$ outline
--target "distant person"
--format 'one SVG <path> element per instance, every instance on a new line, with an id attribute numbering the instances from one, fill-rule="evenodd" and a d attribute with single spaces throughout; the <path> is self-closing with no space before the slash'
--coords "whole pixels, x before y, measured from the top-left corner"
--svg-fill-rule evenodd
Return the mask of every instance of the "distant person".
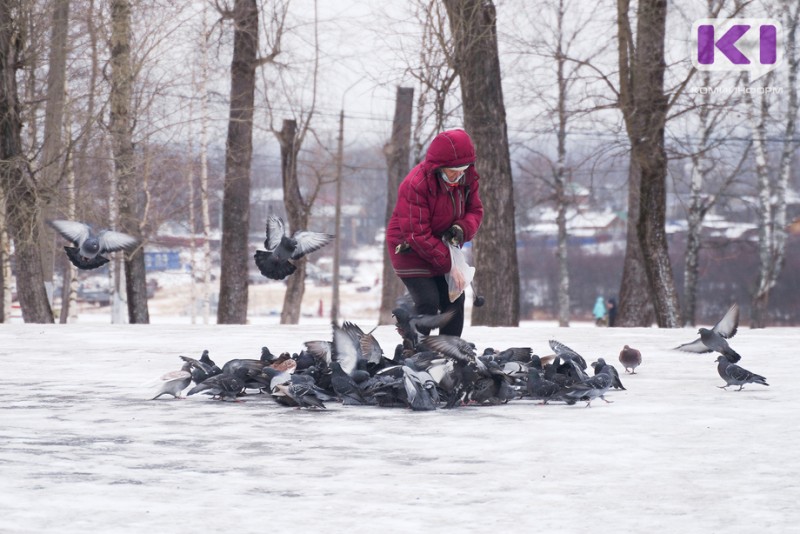
<path id="1" fill-rule="evenodd" d="M 617 303 L 616 298 L 612 297 L 608 299 L 606 306 L 607 307 L 608 323 L 608 327 L 614 327 L 616 322 L 617 308 Z"/>
<path id="2" fill-rule="evenodd" d="M 598 296 L 593 309 L 593 313 L 595 320 L 597 326 L 604 326 L 606 321 L 606 307 L 605 298 L 602 296 Z"/>
<path id="3" fill-rule="evenodd" d="M 483 208 L 479 193 L 479 176 L 474 167 L 476 157 L 473 143 L 469 135 L 461 128 L 440 132 L 430 144 L 424 160 L 412 169 L 399 186 L 397 201 L 386 229 L 386 243 L 394 271 L 401 279 L 413 300 L 417 314 L 432 315 L 450 310 L 455 312 L 453 319 L 439 330 L 439 334 L 460 336 L 463 330 L 465 297 L 463 292 L 454 302 L 450 302 L 447 282 L 445 276 L 451 269 L 450 253 L 445 241 L 460 247 L 473 239 L 482 222 Z"/>

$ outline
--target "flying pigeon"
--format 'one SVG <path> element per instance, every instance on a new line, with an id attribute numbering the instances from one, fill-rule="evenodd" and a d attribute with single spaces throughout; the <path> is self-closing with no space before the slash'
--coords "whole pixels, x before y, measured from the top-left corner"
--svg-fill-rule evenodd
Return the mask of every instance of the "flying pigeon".
<path id="1" fill-rule="evenodd" d="M 699 353 L 717 352 L 723 354 L 732 363 L 738 362 L 742 357 L 732 349 L 726 340 L 732 338 L 737 333 L 739 318 L 739 309 L 738 304 L 734 303 L 728 310 L 723 317 L 712 329 L 700 328 L 698 331 L 700 338 L 692 342 L 680 345 L 674 349 L 678 350 Z"/>
<path id="2" fill-rule="evenodd" d="M 138 244 L 138 240 L 130 235 L 110 230 L 103 230 L 96 234 L 89 225 L 81 222 L 64 220 L 48 220 L 47 223 L 52 227 L 63 237 L 76 245 L 72 247 L 65 246 L 64 248 L 71 263 L 81 270 L 88 270 L 97 268 L 111 261 L 102 254 L 104 254 L 121 250 L 130 250 Z"/>
<path id="3" fill-rule="evenodd" d="M 753 373 L 731 362 L 725 355 L 721 355 L 715 360 L 719 363 L 717 369 L 721 378 L 726 381 L 726 386 L 717 386 L 723 390 L 732 385 L 739 385 L 738 391 L 743 389 L 744 384 L 751 383 L 757 383 L 765 386 L 769 386 L 765 377 Z"/>
<path id="4" fill-rule="evenodd" d="M 624 344 L 624 348 L 620 351 L 619 358 L 620 363 L 624 366 L 625 371 L 635 375 L 635 369 L 641 364 L 642 360 L 641 352 L 639 350 L 632 348 Z"/>
<path id="5" fill-rule="evenodd" d="M 321 248 L 326 245 L 335 237 L 331 234 L 314 232 L 304 230 L 296 231 L 293 235 L 289 236 L 282 219 L 276 216 L 270 216 L 266 225 L 266 238 L 264 242 L 265 250 L 257 249 L 253 258 L 262 275 L 273 280 L 282 280 L 295 272 L 296 266 L 289 260 L 297 260 L 308 254 Z"/>

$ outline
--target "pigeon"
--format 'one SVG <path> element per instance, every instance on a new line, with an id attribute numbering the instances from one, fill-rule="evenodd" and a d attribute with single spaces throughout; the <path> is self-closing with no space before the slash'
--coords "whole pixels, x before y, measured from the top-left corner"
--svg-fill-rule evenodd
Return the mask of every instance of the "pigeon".
<path id="1" fill-rule="evenodd" d="M 190 372 L 193 380 L 197 385 L 210 377 L 221 373 L 222 371 L 210 358 L 208 350 L 204 350 L 199 361 L 187 356 L 181 356 L 179 357 L 190 365 Z"/>
<path id="2" fill-rule="evenodd" d="M 765 377 L 753 373 L 731 362 L 725 355 L 721 355 L 715 360 L 719 363 L 717 369 L 721 378 L 726 381 L 726 386 L 717 386 L 723 390 L 732 385 L 739 385 L 738 391 L 742 390 L 745 384 L 752 383 L 760 384 L 765 386 L 769 386 Z"/>
<path id="3" fill-rule="evenodd" d="M 64 248 L 71 263 L 76 267 L 83 270 L 89 270 L 98 268 L 110 261 L 104 254 L 121 250 L 130 250 L 138 244 L 138 240 L 127 234 L 110 230 L 103 230 L 97 233 L 88 225 L 82 222 L 63 220 L 48 220 L 47 223 L 52 227 L 63 237 L 76 245 L 72 247 L 65 246 Z"/>
<path id="4" fill-rule="evenodd" d="M 452 319 L 455 314 L 454 310 L 449 310 L 443 313 L 431 315 L 418 314 L 410 295 L 407 294 L 397 300 L 396 307 L 392 310 L 392 314 L 396 322 L 396 329 L 403 339 L 408 348 L 412 349 L 416 349 L 417 345 L 422 341 L 422 337 L 428 335 L 433 328 L 438 329 L 445 325 Z"/>
<path id="5" fill-rule="evenodd" d="M 733 337 L 737 333 L 739 318 L 739 309 L 738 304 L 734 303 L 728 310 L 723 317 L 712 329 L 700 328 L 698 331 L 700 338 L 688 343 L 682 344 L 674 349 L 690 352 L 699 353 L 717 352 L 723 354 L 732 363 L 738 362 L 742 357 L 730 347 L 727 340 Z"/>
<path id="6" fill-rule="evenodd" d="M 612 376 L 612 387 L 615 389 L 627 390 L 622 384 L 617 371 L 612 365 L 606 363 L 603 358 L 597 358 L 599 359 L 590 365 L 594 368 L 595 376 L 599 374 L 605 370 Z"/>
<path id="7" fill-rule="evenodd" d="M 192 375 L 190 371 L 192 364 L 185 361 L 180 371 L 173 371 L 165 374 L 159 379 L 160 384 L 155 396 L 151 400 L 157 399 L 163 395 L 168 394 L 173 396 L 173 398 L 182 399 L 180 393 L 192 382 Z"/>
<path id="8" fill-rule="evenodd" d="M 604 396 L 613 385 L 614 379 L 611 366 L 605 365 L 597 374 L 581 382 L 572 385 L 564 390 L 563 397 L 569 404 L 573 404 L 579 400 L 587 401 L 586 407 L 590 407 L 593 400 L 599 397 L 607 403 L 613 402 L 606 399 Z"/>
<path id="9" fill-rule="evenodd" d="M 639 350 L 632 348 L 625 344 L 624 347 L 619 354 L 619 361 L 624 367 L 625 371 L 631 374 L 635 374 L 635 369 L 641 364 L 642 360 L 641 352 Z"/>
<path id="10" fill-rule="evenodd" d="M 241 367 L 231 374 L 227 373 L 223 373 L 212 376 L 208 378 L 187 392 L 187 396 L 189 396 L 202 392 L 220 400 L 231 399 L 238 402 L 236 398 L 245 388 L 245 381 Z"/>
<path id="11" fill-rule="evenodd" d="M 264 250 L 257 249 L 254 256 L 256 265 L 263 276 L 275 280 L 282 280 L 296 271 L 296 266 L 289 260 L 297 260 L 308 254 L 321 248 L 329 243 L 335 237 L 331 234 L 314 232 L 303 230 L 297 231 L 289 237 L 282 218 L 275 216 L 270 216 L 266 225 L 266 238 L 264 242 Z"/>
<path id="12" fill-rule="evenodd" d="M 561 392 L 562 388 L 554 382 L 547 380 L 542 376 L 542 372 L 534 367 L 530 367 L 529 372 L 528 379 L 526 387 L 528 396 L 535 400 L 541 400 L 542 404 L 546 404 L 551 400 L 561 400 Z"/>

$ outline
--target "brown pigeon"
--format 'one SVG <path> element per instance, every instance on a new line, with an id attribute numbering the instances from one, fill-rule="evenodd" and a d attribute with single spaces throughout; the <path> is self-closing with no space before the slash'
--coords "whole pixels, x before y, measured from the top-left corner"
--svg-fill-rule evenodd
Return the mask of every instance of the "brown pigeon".
<path id="1" fill-rule="evenodd" d="M 620 351 L 619 358 L 620 363 L 624 366 L 626 373 L 635 374 L 635 369 L 642 363 L 642 357 L 640 351 L 625 345 L 623 349 Z"/>

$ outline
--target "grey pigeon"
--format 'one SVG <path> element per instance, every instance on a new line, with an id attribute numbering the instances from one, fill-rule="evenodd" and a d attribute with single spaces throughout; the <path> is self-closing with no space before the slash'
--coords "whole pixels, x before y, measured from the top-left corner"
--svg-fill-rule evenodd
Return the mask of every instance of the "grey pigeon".
<path id="1" fill-rule="evenodd" d="M 619 358 L 620 363 L 624 366 L 625 371 L 635 375 L 635 370 L 642 362 L 642 356 L 640 351 L 624 344 L 624 348 L 620 351 Z"/>
<path id="2" fill-rule="evenodd" d="M 718 363 L 717 369 L 720 376 L 726 382 L 726 386 L 717 386 L 723 390 L 732 385 L 739 385 L 738 391 L 742 390 L 744 385 L 750 383 L 754 383 L 769 386 L 765 377 L 753 373 L 731 362 L 724 354 L 715 359 Z"/>
<path id="3" fill-rule="evenodd" d="M 73 247 L 64 247 L 67 255 L 72 264 L 79 269 L 88 270 L 97 268 L 111 261 L 102 254 L 104 254 L 121 250 L 132 250 L 138 243 L 137 239 L 127 234 L 110 230 L 103 230 L 97 233 L 88 225 L 82 222 L 63 220 L 48 220 L 47 223 L 52 227 L 63 237 L 73 243 Z"/>
<path id="4" fill-rule="evenodd" d="M 594 368 L 595 376 L 599 374 L 605 370 L 612 376 L 612 387 L 615 389 L 627 390 L 622 384 L 617 371 L 613 366 L 605 362 L 604 358 L 597 358 L 599 359 L 590 365 Z"/>
<path id="5" fill-rule="evenodd" d="M 416 308 L 410 296 L 407 294 L 396 300 L 396 307 L 392 310 L 392 314 L 396 322 L 396 330 L 400 334 L 404 341 L 405 348 L 416 349 L 418 344 L 422 341 L 423 336 L 427 336 L 432 329 L 438 329 L 446 325 L 452 319 L 455 314 L 454 310 L 450 310 L 440 314 L 428 315 L 417 313 Z"/>
<path id="6" fill-rule="evenodd" d="M 542 375 L 542 371 L 534 367 L 530 367 L 529 370 L 528 380 L 526 386 L 527 393 L 529 397 L 535 400 L 541 400 L 543 404 L 547 404 L 551 400 L 561 400 L 561 394 L 562 388 L 554 382 L 545 379 Z"/>
<path id="7" fill-rule="evenodd" d="M 264 242 L 265 250 L 257 250 L 254 255 L 255 263 L 262 275 L 273 280 L 282 280 L 296 271 L 296 266 L 289 260 L 297 260 L 308 254 L 317 250 L 328 244 L 335 237 L 331 234 L 300 230 L 289 236 L 282 219 L 276 216 L 270 216 L 266 225 L 266 238 Z"/>
<path id="8" fill-rule="evenodd" d="M 192 382 L 192 375 L 190 371 L 191 363 L 185 362 L 180 371 L 174 371 L 164 374 L 159 380 L 159 387 L 155 395 L 151 400 L 157 399 L 163 395 L 167 394 L 179 399 L 182 398 L 180 394 Z"/>
<path id="9" fill-rule="evenodd" d="M 737 333 L 739 318 L 739 309 L 738 304 L 734 303 L 728 310 L 723 317 L 712 329 L 700 328 L 698 331 L 700 338 L 689 343 L 683 344 L 674 349 L 690 352 L 699 353 L 717 352 L 726 356 L 731 363 L 737 363 L 742 357 L 730 347 L 727 340 L 733 337 Z"/>
<path id="10" fill-rule="evenodd" d="M 457 336 L 443 335 L 437 335 L 433 336 L 428 336 L 422 339 L 421 346 L 433 351 L 436 351 L 447 357 L 455 360 L 465 362 L 475 361 L 476 358 L 475 345 Z"/>
<path id="11" fill-rule="evenodd" d="M 613 402 L 606 399 L 604 396 L 613 385 L 613 376 L 610 366 L 604 366 L 598 374 L 581 382 L 572 385 L 564 390 L 563 396 L 568 403 L 573 404 L 579 400 L 587 401 L 586 407 L 590 407 L 593 400 L 599 397 L 607 403 Z"/>

